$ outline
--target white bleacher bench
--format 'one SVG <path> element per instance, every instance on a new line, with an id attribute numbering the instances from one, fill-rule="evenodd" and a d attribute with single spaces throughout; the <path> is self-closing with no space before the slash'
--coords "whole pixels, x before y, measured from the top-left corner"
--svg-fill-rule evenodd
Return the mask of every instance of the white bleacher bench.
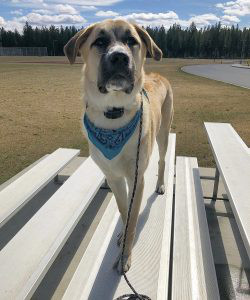
<path id="1" fill-rule="evenodd" d="M 80 150 L 68 149 L 63 149 L 59 148 L 54 152 L 41 161 L 39 163 L 1 191 L 0 192 L 0 228 L 15 214 L 34 196 L 53 178 L 76 156 L 79 154 Z"/>
<path id="2" fill-rule="evenodd" d="M 172 290 L 172 299 L 219 299 L 219 294 L 210 240 L 201 185 L 197 159 L 188 157 L 177 157 L 176 164 L 176 180 L 175 203 L 174 233 L 173 254 L 173 267 Z"/>
<path id="3" fill-rule="evenodd" d="M 170 134 L 168 150 L 166 156 L 166 168 L 165 177 L 166 191 L 165 195 L 159 195 L 154 192 L 157 180 L 158 149 L 156 144 L 145 175 L 145 188 L 137 228 L 137 233 L 132 255 L 132 266 L 127 275 L 137 291 L 157 300 L 176 299 L 219 299 L 219 295 L 202 194 L 197 162 L 195 158 L 177 158 L 177 170 L 175 183 L 175 134 Z M 5 246 L 0 252 L 0 299 L 30 299 L 39 285 L 80 219 L 105 180 L 104 175 L 92 160 L 88 158 L 17 233 Z M 112 267 L 115 259 L 120 250 L 116 243 L 117 235 L 121 230 L 121 221 L 114 197 L 112 197 L 90 241 L 62 298 L 67 299 L 111 300 L 130 291 L 125 282 Z M 0 195 L 7 195 L 8 190 L 15 194 L 15 190 L 11 188 L 15 181 L 0 192 Z M 40 184 L 44 186 L 44 177 L 51 178 L 59 171 L 54 171 L 54 175 L 46 176 L 41 173 Z M 22 207 L 27 201 L 22 197 Z M 38 183 L 36 190 L 42 190 Z M 28 176 L 25 172 L 20 178 Z M 0 199 L 4 202 L 6 196 Z M 32 195 L 36 193 L 33 188 Z M 32 200 L 29 192 L 29 200 Z M 190 280 L 195 277 L 195 281 Z M 179 297 L 184 294 L 184 298 Z"/>
<path id="4" fill-rule="evenodd" d="M 219 175 L 221 176 L 228 197 L 244 244 L 249 257 L 250 259 L 250 152 L 247 146 L 230 124 L 226 123 L 205 123 L 205 127 L 216 164 L 216 178 L 214 186 L 213 198 L 216 199 L 218 187 Z"/>

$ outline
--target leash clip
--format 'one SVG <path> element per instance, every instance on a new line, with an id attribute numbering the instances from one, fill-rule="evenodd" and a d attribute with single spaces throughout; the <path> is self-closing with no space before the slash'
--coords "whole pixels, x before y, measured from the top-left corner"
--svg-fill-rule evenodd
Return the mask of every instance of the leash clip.
<path id="1" fill-rule="evenodd" d="M 149 103 L 150 102 L 149 99 L 147 92 L 144 88 L 142 88 L 141 93 L 142 96 L 142 92 L 147 99 Z"/>

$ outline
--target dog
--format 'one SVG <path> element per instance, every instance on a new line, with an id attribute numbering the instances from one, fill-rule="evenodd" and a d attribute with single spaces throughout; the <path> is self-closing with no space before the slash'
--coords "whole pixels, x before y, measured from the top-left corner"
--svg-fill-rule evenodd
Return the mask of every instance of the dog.
<path id="1" fill-rule="evenodd" d="M 75 62 L 78 52 L 82 56 L 84 64 L 82 81 L 83 87 L 83 132 L 88 141 L 90 154 L 105 175 L 109 186 L 114 194 L 123 223 L 124 229 L 118 240 L 118 245 L 122 243 L 135 176 L 136 157 L 141 114 L 141 102 L 143 102 L 143 115 L 137 185 L 129 222 L 124 252 L 123 266 L 120 254 L 114 265 L 119 274 L 128 271 L 131 265 L 131 256 L 137 221 L 144 188 L 144 174 L 149 162 L 155 140 L 157 141 L 159 150 L 158 177 L 156 192 L 162 195 L 165 191 L 164 181 L 165 157 L 168 145 L 168 140 L 173 114 L 173 94 L 170 84 L 167 79 L 157 74 L 145 74 L 144 65 L 148 52 L 155 61 L 162 60 L 162 52 L 144 28 L 123 20 L 107 20 L 91 25 L 75 34 L 64 47 L 64 52 L 71 64 Z"/>

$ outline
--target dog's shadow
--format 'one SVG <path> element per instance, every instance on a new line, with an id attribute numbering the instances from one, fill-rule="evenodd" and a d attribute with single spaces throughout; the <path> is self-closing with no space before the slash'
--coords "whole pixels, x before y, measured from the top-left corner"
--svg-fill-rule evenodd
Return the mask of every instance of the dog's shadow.
<path id="1" fill-rule="evenodd" d="M 152 206 L 154 202 L 157 198 L 159 195 L 155 192 L 151 194 L 152 195 L 148 197 L 147 202 L 143 210 L 140 214 L 138 218 L 138 220 L 136 230 L 136 234 L 134 244 L 135 247 L 135 245 L 139 239 L 141 233 L 149 217 L 150 211 Z"/>

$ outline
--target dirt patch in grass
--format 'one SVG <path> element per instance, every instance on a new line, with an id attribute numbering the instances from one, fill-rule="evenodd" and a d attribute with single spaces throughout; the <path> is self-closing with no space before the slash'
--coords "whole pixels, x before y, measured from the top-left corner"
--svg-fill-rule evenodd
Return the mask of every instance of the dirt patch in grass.
<path id="1" fill-rule="evenodd" d="M 0 72 L 1 76 L 0 85 L 0 107 L 0 184 L 45 154 L 52 152 L 59 147 L 76 148 L 81 149 L 81 155 L 88 155 L 87 143 L 83 138 L 81 132 L 81 93 L 80 88 L 81 64 L 72 65 L 64 64 L 67 60 L 63 57 L 42 57 L 38 58 L 16 57 L 0 57 Z M 214 162 L 203 126 L 203 121 L 230 122 L 249 146 L 250 142 L 250 91 L 245 89 L 184 73 L 180 69 L 183 65 L 192 64 L 213 63 L 213 61 L 201 60 L 164 59 L 160 64 L 148 59 L 146 70 L 160 73 L 169 79 L 173 88 L 175 113 L 172 131 L 177 133 L 177 155 L 198 156 L 199 166 L 213 166 Z M 30 61 L 34 63 L 26 63 Z"/>

